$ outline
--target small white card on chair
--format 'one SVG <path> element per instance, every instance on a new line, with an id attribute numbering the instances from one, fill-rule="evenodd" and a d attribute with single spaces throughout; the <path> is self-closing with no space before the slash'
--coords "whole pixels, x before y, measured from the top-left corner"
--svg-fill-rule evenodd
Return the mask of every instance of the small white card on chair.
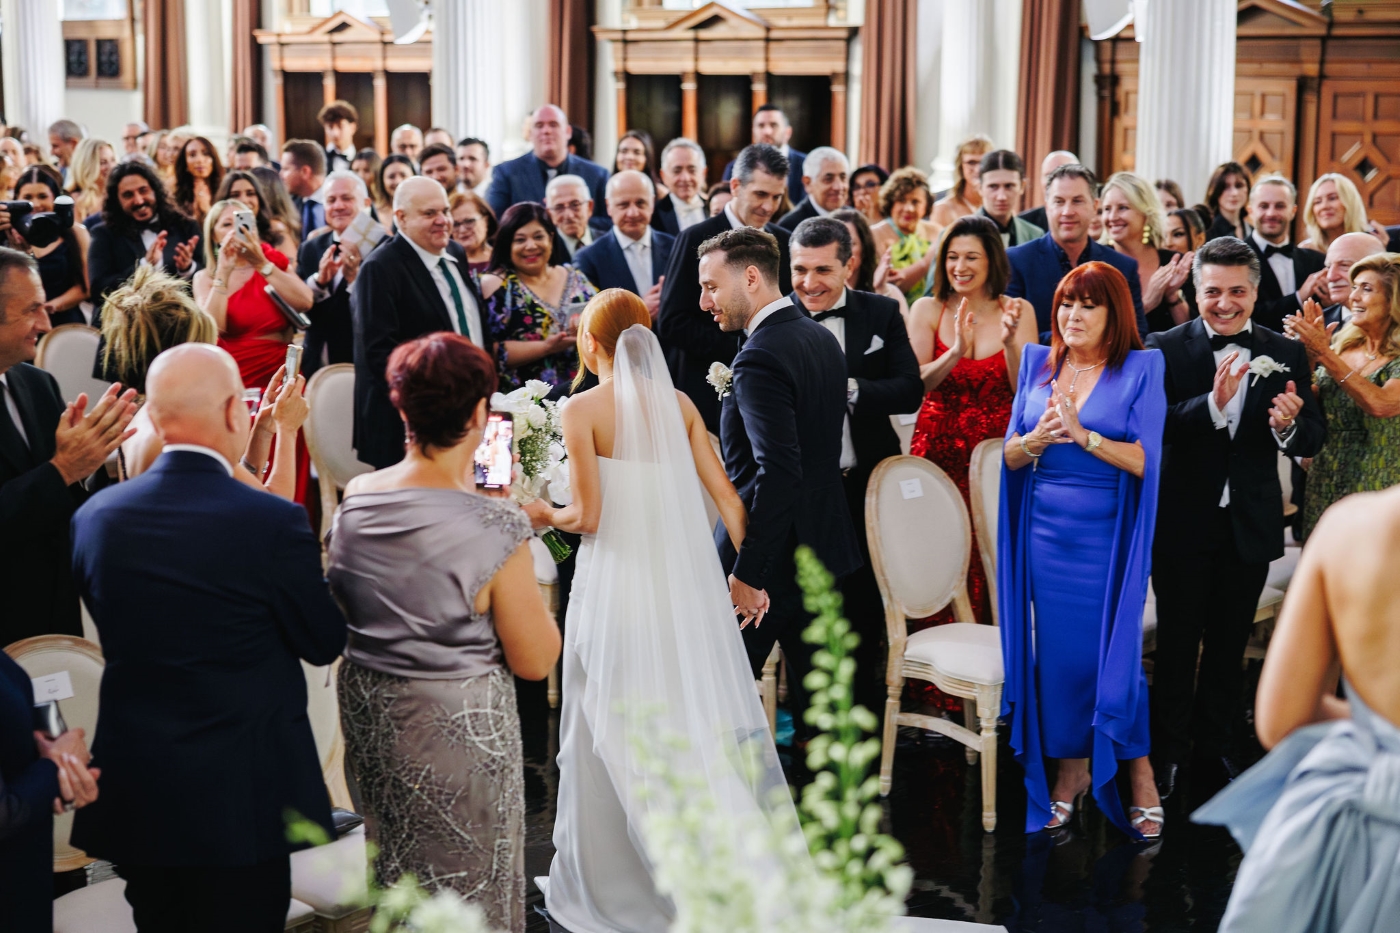
<path id="1" fill-rule="evenodd" d="M 57 701 L 72 698 L 74 694 L 70 674 L 66 671 L 60 671 L 55 673 L 32 679 L 35 705 L 51 701 Z"/>
<path id="2" fill-rule="evenodd" d="M 912 478 L 900 481 L 899 485 L 903 499 L 907 500 L 922 497 L 924 494 L 921 481 L 918 477 Z"/>

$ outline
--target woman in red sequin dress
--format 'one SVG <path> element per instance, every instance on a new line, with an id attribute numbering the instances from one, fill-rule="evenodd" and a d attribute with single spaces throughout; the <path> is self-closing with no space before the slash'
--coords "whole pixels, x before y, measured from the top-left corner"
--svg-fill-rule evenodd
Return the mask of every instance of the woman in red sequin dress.
<path id="1" fill-rule="evenodd" d="M 983 439 L 1004 437 L 1010 416 L 1022 346 L 1037 342 L 1035 313 L 1028 302 L 1003 295 L 1009 276 L 1009 265 L 999 229 L 985 217 L 970 214 L 952 223 L 939 245 L 931 293 L 913 304 L 907 323 L 926 391 L 912 438 L 911 454 L 927 458 L 944 470 L 957 485 L 970 509 L 969 470 L 972 451 Z M 988 592 L 975 528 L 968 574 L 968 597 L 978 621 L 991 622 Z M 950 608 L 933 617 L 932 625 L 954 620 Z"/>
<path id="2" fill-rule="evenodd" d="M 236 229 L 235 212 L 247 209 L 240 201 L 229 199 L 212 204 L 204 224 L 205 267 L 196 273 L 193 285 L 196 302 L 214 319 L 219 331 L 218 345 L 228 351 L 237 362 L 245 389 L 264 389 L 285 361 L 287 346 L 293 339 L 295 332 L 263 289 L 269 284 L 296 310 L 308 312 L 314 301 L 310 288 L 296 276 L 286 255 L 260 241 L 255 226 L 247 232 Z M 305 505 L 310 466 L 302 437 L 298 435 L 297 477 L 295 501 Z"/>

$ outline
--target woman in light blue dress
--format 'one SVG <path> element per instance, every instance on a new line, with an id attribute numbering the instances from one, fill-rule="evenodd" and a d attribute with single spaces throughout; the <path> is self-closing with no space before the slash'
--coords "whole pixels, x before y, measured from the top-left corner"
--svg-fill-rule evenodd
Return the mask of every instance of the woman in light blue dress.
<path id="1" fill-rule="evenodd" d="M 1226 825 L 1246 852 L 1220 930 L 1224 933 L 1344 933 L 1400 929 L 1400 675 L 1400 589 L 1394 556 L 1400 547 L 1400 489 L 1354 495 L 1329 508 L 1313 532 L 1295 573 L 1261 675 L 1255 714 L 1259 740 L 1273 751 L 1193 815 L 1194 822 Z M 1336 698 L 1338 676 L 1344 678 L 1348 700 Z"/>

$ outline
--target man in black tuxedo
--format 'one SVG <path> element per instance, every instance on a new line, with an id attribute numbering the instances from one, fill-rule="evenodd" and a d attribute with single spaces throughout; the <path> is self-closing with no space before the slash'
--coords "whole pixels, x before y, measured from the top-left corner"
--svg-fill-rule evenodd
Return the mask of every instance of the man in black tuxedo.
<path id="1" fill-rule="evenodd" d="M 1300 312 L 1304 299 L 1325 299 L 1325 258 L 1322 252 L 1297 247 L 1290 242 L 1290 232 L 1296 211 L 1296 190 L 1291 182 L 1279 175 L 1268 175 L 1256 181 L 1251 192 L 1249 214 L 1255 230 L 1246 241 L 1261 259 L 1259 293 L 1253 316 L 1254 322 L 1281 333 L 1285 317 Z"/>
<path id="2" fill-rule="evenodd" d="M 97 308 L 92 325 L 99 327 L 102 302 L 106 295 L 122 285 L 143 261 L 186 279 L 191 279 L 200 265 L 199 251 L 200 227 L 195 221 L 183 216 L 169 203 L 166 192 L 154 169 L 140 162 L 122 162 L 111 171 L 107 184 L 102 223 L 93 229 L 88 254 L 90 290 Z"/>
<path id="3" fill-rule="evenodd" d="M 793 130 L 786 116 L 779 106 L 770 103 L 762 105 L 755 111 L 752 123 L 752 145 L 764 144 L 776 147 L 787 160 L 788 168 L 786 179 L 789 198 L 795 203 L 803 198 L 802 170 L 806 153 L 792 148 L 788 145 Z M 722 177 L 722 181 L 730 181 L 736 172 L 737 158 L 726 165 Z"/>
<path id="4" fill-rule="evenodd" d="M 862 641 L 856 652 L 858 701 L 876 710 L 884 703 L 884 668 L 881 648 L 885 633 L 882 601 L 870 565 L 864 533 L 866 484 L 879 461 L 902 452 L 890 416 L 918 409 L 924 393 L 918 365 L 898 304 L 894 299 L 846 288 L 852 255 L 852 240 L 846 224 L 830 218 L 812 218 L 797 226 L 790 241 L 794 305 L 827 328 L 841 345 L 846 360 L 847 410 L 843 427 L 841 464 L 846 499 L 864 565 L 847 576 L 842 585 L 846 611 Z"/>
<path id="5" fill-rule="evenodd" d="M 308 313 L 311 323 L 305 334 L 305 351 L 301 370 L 308 378 L 323 365 L 353 361 L 353 327 L 350 308 L 350 292 L 358 274 L 363 257 L 358 245 L 341 242 L 341 237 L 360 213 L 371 204 L 364 182 L 351 171 L 335 171 L 327 177 L 324 194 L 326 230 L 303 241 L 298 253 L 297 274 L 312 289 L 314 304 Z"/>
<path id="6" fill-rule="evenodd" d="M 350 170 L 357 152 L 354 139 L 358 126 L 358 111 L 349 101 L 335 100 L 321 108 L 317 115 L 317 122 L 323 127 L 325 162 L 327 173 Z M 302 231 L 308 235 L 311 231 Z"/>
<path id="7" fill-rule="evenodd" d="M 87 498 L 81 482 L 99 468 L 127 435 L 127 427 L 136 410 L 134 389 L 120 395 L 116 384 L 89 408 L 86 400 L 67 408 L 52 375 L 31 365 L 39 339 L 50 330 L 43 287 L 33 258 L 16 250 L 0 247 L 0 530 L 0 592 L 4 593 L 4 610 L 0 614 L 0 648 L 27 637 L 50 634 L 83 635 L 79 603 L 72 576 L 69 523 L 76 508 Z"/>
<path id="8" fill-rule="evenodd" d="M 1168 411 L 1153 564 L 1158 630 L 1152 697 L 1154 770 L 1164 797 L 1173 789 L 1176 772 L 1194 746 L 1199 778 L 1207 786 L 1235 775 L 1229 756 L 1232 722 L 1239 708 L 1244 651 L 1271 561 L 1283 556 L 1283 509 L 1277 455 L 1312 457 L 1320 450 L 1327 432 L 1322 411 L 1307 381 L 1310 370 L 1304 346 L 1251 321 L 1261 278 L 1257 253 L 1235 237 L 1220 237 L 1197 250 L 1193 270 L 1201 318 L 1148 337 L 1145 344 L 1165 354 Z M 1275 364 L 1257 378 L 1248 368 L 1269 361 Z"/>
<path id="9" fill-rule="evenodd" d="M 451 221 L 446 192 L 437 181 L 419 176 L 404 180 L 394 194 L 394 212 L 398 235 L 380 245 L 362 264 L 351 290 L 350 303 L 353 326 L 353 357 L 356 371 L 353 443 L 359 459 L 379 469 L 396 463 L 403 458 L 404 431 L 401 418 L 390 400 L 386 377 L 387 358 L 399 344 L 432 332 L 452 330 L 487 350 L 483 302 L 474 278 L 467 273 L 467 257 L 462 247 L 450 239 Z"/>
<path id="10" fill-rule="evenodd" d="M 669 190 L 668 194 L 656 201 L 652 219 L 653 227 L 672 236 L 677 236 L 684 230 L 708 219 L 708 206 L 705 198 L 706 162 L 704 151 L 695 141 L 684 137 L 676 137 L 665 146 L 659 159 L 661 180 Z"/>
<path id="11" fill-rule="evenodd" d="M 785 294 L 791 290 L 788 253 L 788 232 L 770 222 L 782 199 L 788 167 L 786 158 L 773 146 L 755 143 L 740 152 L 730 184 L 733 198 L 718 215 L 685 230 L 676 241 L 665 276 L 657 322 L 657 335 L 666 350 L 674 384 L 692 399 L 711 433 L 719 433 L 720 405 L 706 377 L 712 363 L 731 364 L 739 344 L 734 332 L 723 332 L 710 314 L 702 310 L 697 248 L 703 242 L 725 231 L 746 227 L 764 229 L 777 239 L 781 257 L 777 273 L 780 291 Z"/>
<path id="12" fill-rule="evenodd" d="M 598 289 L 621 288 L 641 296 L 654 320 L 658 312 L 662 286 L 661 277 L 670 259 L 676 238 L 650 227 L 655 195 L 654 185 L 644 173 L 629 170 L 615 173 L 606 185 L 608 212 L 613 228 L 574 256 L 574 264 Z"/>
<path id="13" fill-rule="evenodd" d="M 742 227 L 720 233 L 700 245 L 699 275 L 702 290 L 701 306 L 724 332 L 745 334 L 744 346 L 733 359 L 732 385 L 723 400 L 721 440 L 726 470 L 750 514 L 742 547 L 736 552 L 722 521 L 716 525 L 715 541 L 729 579 L 731 600 L 741 616 L 745 646 L 756 677 L 775 643 L 781 644 L 789 667 L 789 687 L 795 710 L 805 709 L 805 691 L 800 689 L 814 649 L 800 640 L 809 620 L 796 579 L 794 552 L 798 545 L 808 545 L 838 581 L 859 567 L 861 560 L 842 485 L 842 443 L 848 396 L 845 359 L 838 341 L 828 329 L 797 309 L 778 287 L 780 253 L 776 237 L 763 231 Z M 799 735 L 806 731 L 798 716 Z"/>
<path id="14" fill-rule="evenodd" d="M 825 217 L 847 205 L 849 192 L 849 163 L 844 154 L 831 147 L 824 146 L 816 148 L 804 158 L 802 170 L 802 181 L 806 195 L 793 209 L 783 216 L 778 225 L 791 232 L 804 220 L 815 217 Z"/>
<path id="15" fill-rule="evenodd" d="M 333 663 L 346 644 L 346 626 L 323 578 L 320 545 L 301 506 L 245 485 L 232 476 L 250 430 L 237 364 L 223 349 L 203 344 L 183 344 L 158 355 L 147 376 L 149 415 L 165 450 L 146 473 L 97 494 L 73 516 L 73 568 L 98 630 L 106 659 L 93 761 L 102 769 L 99 800 L 77 814 L 72 841 L 94 857 L 110 860 L 127 883 L 125 895 L 141 933 L 174 933 L 188 929 L 194 915 L 201 930 L 246 933 L 281 933 L 290 897 L 291 873 L 284 815 L 291 811 L 331 831 L 330 805 L 308 717 L 304 660 L 316 666 Z"/>

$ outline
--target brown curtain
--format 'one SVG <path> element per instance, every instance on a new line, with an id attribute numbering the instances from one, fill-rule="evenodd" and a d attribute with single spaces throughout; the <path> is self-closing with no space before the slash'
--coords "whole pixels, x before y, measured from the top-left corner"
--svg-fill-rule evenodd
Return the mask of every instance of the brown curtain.
<path id="1" fill-rule="evenodd" d="M 1023 0 L 1017 149 L 1025 161 L 1027 172 L 1027 204 L 1038 205 L 1044 200 L 1039 167 L 1048 152 L 1063 149 L 1073 151 L 1077 149 L 1079 120 L 1080 0 Z M 1093 155 L 1080 153 L 1082 159 Z"/>
<path id="2" fill-rule="evenodd" d="M 546 91 L 547 102 L 563 107 L 572 124 L 592 129 L 593 39 L 589 26 L 592 20 L 593 0 L 549 0 L 549 44 L 547 62 Z"/>
<path id="3" fill-rule="evenodd" d="M 143 90 L 145 121 L 153 128 L 171 128 L 188 122 L 188 102 L 184 0 L 144 0 L 144 21 L 145 65 L 143 79 Z"/>
<path id="4" fill-rule="evenodd" d="M 230 133 L 236 134 L 246 127 L 258 121 L 257 116 L 261 109 L 261 74 L 259 48 L 252 31 L 260 27 L 260 0 L 233 0 L 232 33 L 233 39 L 232 82 L 230 108 Z"/>
<path id="5" fill-rule="evenodd" d="M 916 0 L 868 0 L 861 30 L 863 62 L 859 161 L 879 164 L 890 170 L 909 164 L 912 158 L 915 111 Z"/>

